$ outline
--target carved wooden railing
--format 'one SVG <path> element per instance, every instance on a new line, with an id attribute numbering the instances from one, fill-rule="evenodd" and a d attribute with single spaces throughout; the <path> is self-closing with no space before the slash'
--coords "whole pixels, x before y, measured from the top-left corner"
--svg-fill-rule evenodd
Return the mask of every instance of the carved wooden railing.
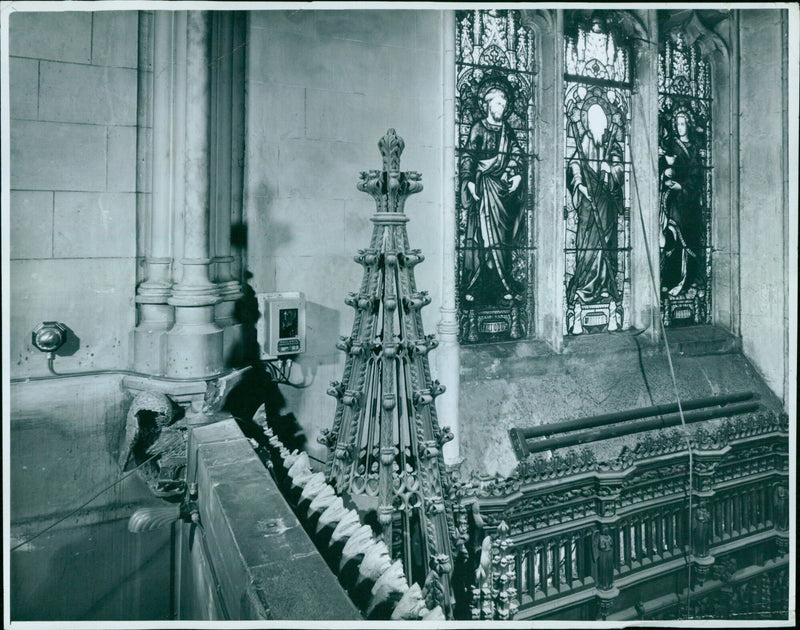
<path id="1" fill-rule="evenodd" d="M 461 529 L 468 530 L 472 521 L 472 568 L 479 568 L 481 553 L 477 548 L 485 534 L 492 538 L 492 556 L 496 562 L 504 553 L 512 558 L 493 585 L 473 584 L 471 615 L 474 619 L 497 617 L 498 607 L 485 606 L 485 600 L 504 601 L 500 617 L 566 619 L 685 618 L 706 615 L 736 618 L 751 616 L 785 618 L 789 594 L 784 575 L 788 570 L 789 515 L 788 510 L 788 418 L 784 415 L 764 411 L 689 431 L 692 460 L 691 487 L 687 435 L 678 429 L 642 435 L 634 448 L 625 448 L 614 461 L 598 462 L 590 449 L 522 460 L 515 474 L 507 478 L 474 478 L 459 485 Z M 757 587 L 745 587 L 752 580 L 762 580 Z M 736 597 L 731 595 L 737 588 L 746 594 Z M 760 589 L 770 593 L 752 594 Z"/>

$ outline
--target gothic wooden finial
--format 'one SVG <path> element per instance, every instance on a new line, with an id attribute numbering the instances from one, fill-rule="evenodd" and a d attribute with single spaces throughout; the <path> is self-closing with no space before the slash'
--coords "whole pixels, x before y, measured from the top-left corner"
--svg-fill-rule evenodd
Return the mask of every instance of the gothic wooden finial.
<path id="1" fill-rule="evenodd" d="M 322 439 L 328 448 L 325 476 L 336 492 L 351 497 L 360 510 L 376 513 L 383 545 L 394 548 L 394 540 L 404 541 L 399 552 L 407 578 L 435 568 L 427 593 L 437 593 L 428 609 L 444 617 L 453 618 L 452 551 L 456 531 L 451 509 L 444 501 L 450 494 L 439 439 L 443 434 L 436 415 L 435 399 L 445 388 L 431 376 L 428 352 L 436 343 L 425 334 L 420 310 L 432 301 L 427 292 L 417 290 L 413 269 L 424 258 L 419 250 L 410 248 L 403 209 L 406 197 L 422 190 L 421 175 L 415 171 L 400 172 L 400 157 L 405 143 L 392 128 L 377 142 L 383 158 L 383 171 L 363 171 L 357 188 L 374 196 L 377 211 L 370 219 L 374 225 L 369 247 L 359 251 L 354 260 L 365 268 L 359 291 L 349 293 L 344 302 L 354 308 L 352 334 L 339 340 L 336 347 L 347 354 L 341 382 L 334 383 L 328 391 L 337 399 L 333 427 Z"/>
<path id="2" fill-rule="evenodd" d="M 378 214 L 390 213 L 403 214 L 405 199 L 410 195 L 422 190 L 421 176 L 417 171 L 400 172 L 400 158 L 406 142 L 391 127 L 377 143 L 383 158 L 383 169 L 366 171 L 360 174 L 360 180 L 357 184 L 358 189 L 373 196 L 377 206 L 376 210 Z"/>
<path id="3" fill-rule="evenodd" d="M 378 143 L 379 148 L 381 152 L 383 160 L 383 170 L 389 172 L 394 171 L 396 172 L 400 170 L 400 157 L 405 145 L 403 138 L 398 136 L 393 128 L 390 128 Z"/>

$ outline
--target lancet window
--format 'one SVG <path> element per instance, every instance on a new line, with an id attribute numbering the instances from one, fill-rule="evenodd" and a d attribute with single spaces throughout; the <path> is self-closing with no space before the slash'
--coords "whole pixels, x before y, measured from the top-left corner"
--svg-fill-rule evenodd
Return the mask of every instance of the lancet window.
<path id="1" fill-rule="evenodd" d="M 711 177 L 711 84 L 709 63 L 702 58 L 697 45 L 689 45 L 680 29 L 665 33 L 660 46 L 658 79 L 659 101 L 659 185 L 660 263 L 662 319 L 666 326 L 673 326 L 710 323 L 711 303 Z"/>
<path id="2" fill-rule="evenodd" d="M 564 334 L 573 335 L 622 330 L 629 328 L 630 294 L 630 137 L 632 70 L 631 49 L 614 29 L 613 14 L 604 12 L 565 11 L 564 56 L 564 119 L 566 184 L 564 217 L 566 222 L 564 296 L 565 305 Z"/>
<path id="3" fill-rule="evenodd" d="M 456 11 L 456 74 L 457 236 L 457 297 L 459 316 L 459 336 L 462 343 L 492 342 L 523 338 L 532 334 L 534 249 L 532 241 L 534 147 L 533 142 L 534 98 L 534 39 L 532 31 L 521 24 L 519 10 L 491 10 Z"/>

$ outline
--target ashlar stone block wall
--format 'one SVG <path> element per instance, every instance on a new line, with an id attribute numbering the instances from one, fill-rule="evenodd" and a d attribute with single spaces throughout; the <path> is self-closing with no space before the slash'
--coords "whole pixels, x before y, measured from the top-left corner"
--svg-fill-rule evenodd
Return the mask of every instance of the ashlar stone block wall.
<path id="1" fill-rule="evenodd" d="M 134 323 L 136 248 L 136 133 L 137 113 L 138 11 L 65 12 L 18 12 L 11 14 L 9 34 L 10 61 L 11 167 L 10 248 L 11 322 L 9 339 L 13 377 L 46 374 L 45 357 L 30 344 L 30 332 L 40 321 L 59 320 L 71 328 L 79 342 L 71 356 L 57 357 L 56 368 L 65 371 L 127 367 L 130 358 L 129 339 Z"/>
<path id="2" fill-rule="evenodd" d="M 11 361 L 10 379 L 48 374 L 46 356 L 31 345 L 31 331 L 41 321 L 60 320 L 74 333 L 54 361 L 59 372 L 129 367 L 136 275 L 136 161 L 138 12 L 14 12 L 9 21 L 11 146 L 10 175 L 10 326 L 8 339 Z M 10 390 L 11 432 L 11 519 L 20 534 L 37 529 L 43 520 L 65 515 L 120 473 L 116 459 L 123 436 L 130 396 L 121 391 L 119 375 L 102 375 L 70 379 L 13 383 Z M 66 525 L 112 518 L 153 497 L 133 476 L 93 502 Z"/>
<path id="3" fill-rule="evenodd" d="M 786 145 L 788 138 L 786 127 L 787 88 L 785 81 L 786 29 L 781 27 L 787 12 L 771 10 L 743 10 L 740 19 L 740 204 L 741 333 L 744 352 L 754 363 L 774 391 L 785 398 L 785 377 L 796 369 L 788 345 L 787 328 L 790 324 L 790 303 L 797 297 L 787 295 L 791 260 L 797 261 L 797 243 L 787 243 L 789 213 L 798 211 L 789 207 L 787 179 L 797 175 L 788 171 Z"/>
<path id="4" fill-rule="evenodd" d="M 376 210 L 372 197 L 355 189 L 361 171 L 382 167 L 377 142 L 391 126 L 406 142 L 400 169 L 421 171 L 425 190 L 412 196 L 406 204 L 409 240 L 427 256 L 415 270 L 418 288 L 431 292 L 432 304 L 422 311 L 426 332 L 433 333 L 440 317 L 442 190 L 442 15 L 441 11 L 374 10 L 278 11 L 254 11 L 249 17 L 246 122 L 245 211 L 248 228 L 248 266 L 254 291 L 304 291 L 307 302 L 307 350 L 295 363 L 293 379 L 303 375 L 314 384 L 303 390 L 283 389 L 288 407 L 303 424 L 312 454 L 324 456 L 324 448 L 315 443 L 320 429 L 329 427 L 335 411 L 335 400 L 324 394 L 331 380 L 340 380 L 345 358 L 334 347 L 338 335 L 350 335 L 354 311 L 343 303 L 348 291 L 358 291 L 364 269 L 352 261 L 358 249 L 368 247 L 373 227 L 369 219 Z"/>

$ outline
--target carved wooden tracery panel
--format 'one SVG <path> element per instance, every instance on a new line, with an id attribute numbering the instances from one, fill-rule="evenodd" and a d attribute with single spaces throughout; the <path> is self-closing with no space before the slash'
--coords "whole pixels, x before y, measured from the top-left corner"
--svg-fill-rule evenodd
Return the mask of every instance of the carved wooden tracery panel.
<path id="1" fill-rule="evenodd" d="M 614 12 L 565 11 L 564 41 L 564 100 L 566 180 L 565 213 L 566 226 L 564 296 L 566 307 L 563 334 L 579 334 L 622 330 L 629 327 L 630 295 L 630 133 L 632 75 L 631 52 L 616 28 Z"/>
<path id="2" fill-rule="evenodd" d="M 662 315 L 665 326 L 673 326 L 710 323 L 711 303 L 711 176 L 711 107 L 712 95 L 709 63 L 701 57 L 699 45 L 689 45 L 682 30 L 676 29 L 664 34 L 660 47 L 658 80 L 659 98 L 659 194 L 661 293 Z"/>
<path id="3" fill-rule="evenodd" d="M 519 10 L 491 10 L 456 11 L 456 152 L 458 161 L 457 184 L 457 298 L 459 314 L 459 336 L 462 343 L 491 342 L 522 338 L 532 334 L 534 249 L 532 243 L 534 80 L 534 34 L 521 24 Z"/>

